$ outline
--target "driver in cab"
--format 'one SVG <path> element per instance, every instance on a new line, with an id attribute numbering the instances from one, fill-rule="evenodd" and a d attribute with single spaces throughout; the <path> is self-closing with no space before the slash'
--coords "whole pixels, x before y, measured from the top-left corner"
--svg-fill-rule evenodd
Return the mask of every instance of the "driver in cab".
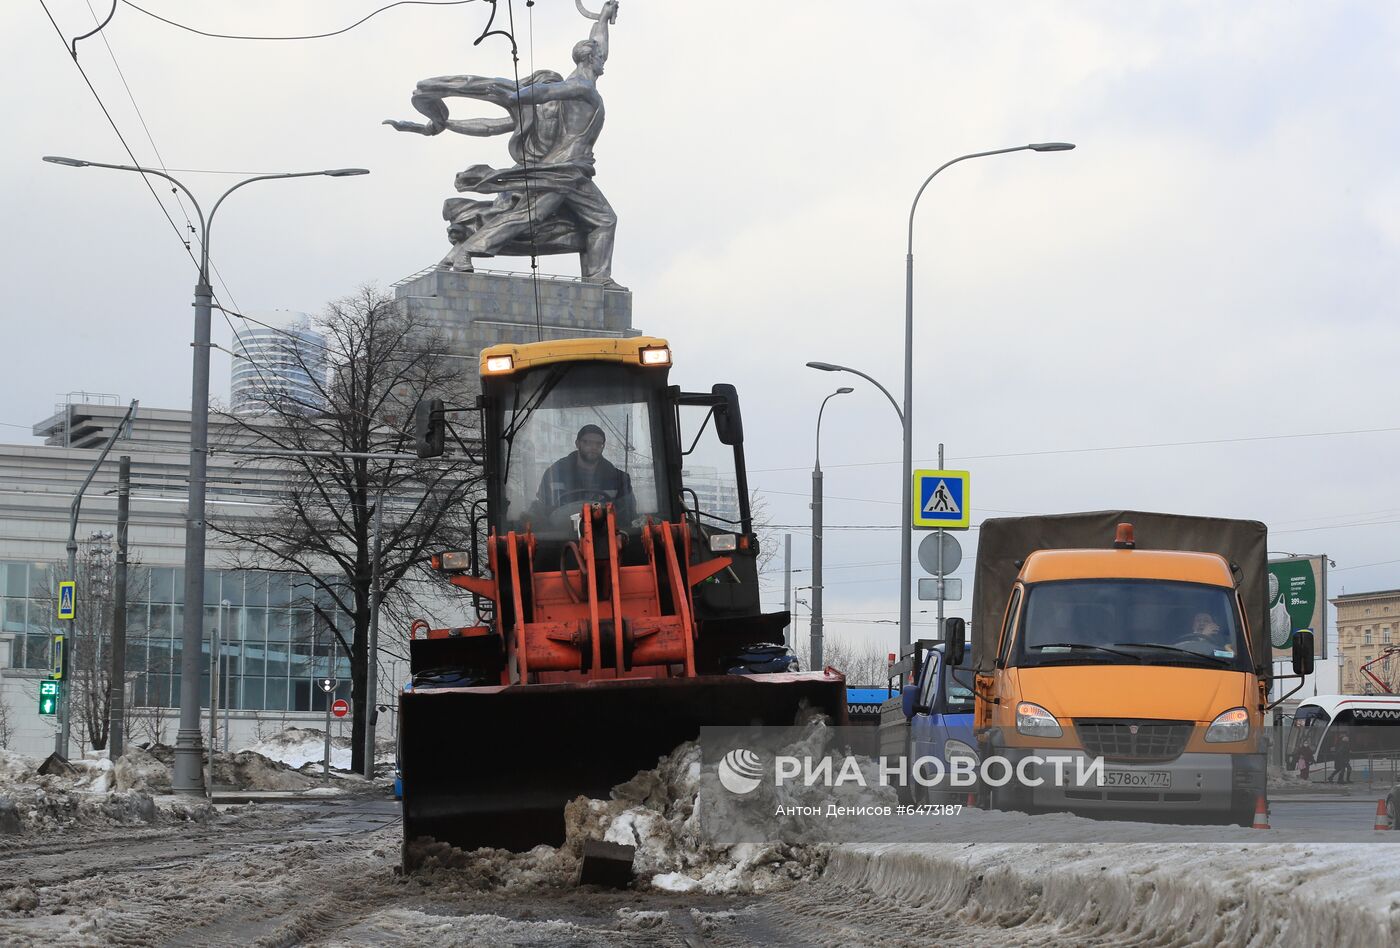
<path id="1" fill-rule="evenodd" d="M 536 510 L 548 515 L 562 508 L 571 508 L 575 513 L 584 503 L 609 502 L 614 504 L 619 524 L 631 523 L 636 516 L 635 501 L 629 476 L 618 469 L 602 455 L 607 440 L 603 431 L 598 425 L 586 424 L 579 430 L 575 443 L 576 450 L 552 464 L 542 477 L 535 503 Z"/>
<path id="2" fill-rule="evenodd" d="M 1199 612 L 1193 618 L 1190 634 L 1178 646 L 1217 657 L 1234 657 L 1234 648 L 1226 640 L 1219 623 L 1210 612 Z"/>

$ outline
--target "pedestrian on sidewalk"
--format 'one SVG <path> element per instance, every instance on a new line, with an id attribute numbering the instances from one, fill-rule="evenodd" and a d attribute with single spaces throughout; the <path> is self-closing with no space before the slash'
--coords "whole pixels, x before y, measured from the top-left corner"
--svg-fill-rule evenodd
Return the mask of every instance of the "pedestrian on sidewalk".
<path id="1" fill-rule="evenodd" d="M 1335 776 L 1338 784 L 1350 784 L 1352 775 L 1351 757 L 1352 751 L 1349 735 L 1342 734 L 1337 743 L 1334 753 Z"/>
<path id="2" fill-rule="evenodd" d="M 1298 760 L 1297 764 L 1300 778 L 1305 782 L 1309 781 L 1310 777 L 1310 767 L 1313 760 L 1313 753 L 1310 744 L 1305 742 L 1298 751 Z"/>

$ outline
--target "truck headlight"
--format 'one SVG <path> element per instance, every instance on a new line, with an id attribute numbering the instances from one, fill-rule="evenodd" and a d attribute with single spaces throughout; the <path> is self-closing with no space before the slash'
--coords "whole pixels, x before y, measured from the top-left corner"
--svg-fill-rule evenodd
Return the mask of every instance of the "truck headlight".
<path id="1" fill-rule="evenodd" d="M 1208 727 L 1204 738 L 1206 742 L 1223 743 L 1242 741 L 1249 737 L 1250 729 L 1248 712 L 1244 707 L 1238 707 L 1219 714 Z"/>
<path id="2" fill-rule="evenodd" d="M 1016 705 L 1016 726 L 1018 733 L 1030 736 L 1047 737 L 1060 737 L 1063 733 L 1061 726 L 1053 714 L 1037 704 L 1022 701 Z"/>
<path id="3" fill-rule="evenodd" d="M 975 765 L 979 763 L 980 759 L 976 750 L 968 744 L 958 739 L 948 739 L 944 745 L 944 755 L 946 760 L 951 761 L 959 757 L 971 759 Z"/>

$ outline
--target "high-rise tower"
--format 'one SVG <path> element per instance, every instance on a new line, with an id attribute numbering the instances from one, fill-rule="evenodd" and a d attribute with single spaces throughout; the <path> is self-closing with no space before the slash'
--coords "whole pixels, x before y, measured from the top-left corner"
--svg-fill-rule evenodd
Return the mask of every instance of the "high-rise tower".
<path id="1" fill-rule="evenodd" d="M 278 310 L 248 314 L 254 319 L 235 331 L 230 392 L 230 408 L 234 413 L 256 414 L 273 408 L 314 411 L 324 408 L 323 388 L 327 379 L 325 338 L 311 327 L 309 315 L 301 312 Z"/>

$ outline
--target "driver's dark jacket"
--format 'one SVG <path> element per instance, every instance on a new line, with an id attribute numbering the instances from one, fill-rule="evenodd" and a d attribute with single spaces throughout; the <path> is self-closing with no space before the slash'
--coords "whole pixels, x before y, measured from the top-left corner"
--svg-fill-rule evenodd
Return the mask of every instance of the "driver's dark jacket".
<path id="1" fill-rule="evenodd" d="M 604 498 L 611 500 L 615 506 L 619 523 L 628 524 L 636 517 L 635 502 L 629 476 L 615 467 L 604 457 L 600 457 L 592 471 L 585 470 L 578 462 L 578 452 L 575 451 L 550 466 L 543 476 L 537 493 L 536 508 L 542 511 L 552 511 L 566 504 L 581 507 L 584 503 Z M 603 498 L 575 493 L 580 491 L 596 492 Z"/>

